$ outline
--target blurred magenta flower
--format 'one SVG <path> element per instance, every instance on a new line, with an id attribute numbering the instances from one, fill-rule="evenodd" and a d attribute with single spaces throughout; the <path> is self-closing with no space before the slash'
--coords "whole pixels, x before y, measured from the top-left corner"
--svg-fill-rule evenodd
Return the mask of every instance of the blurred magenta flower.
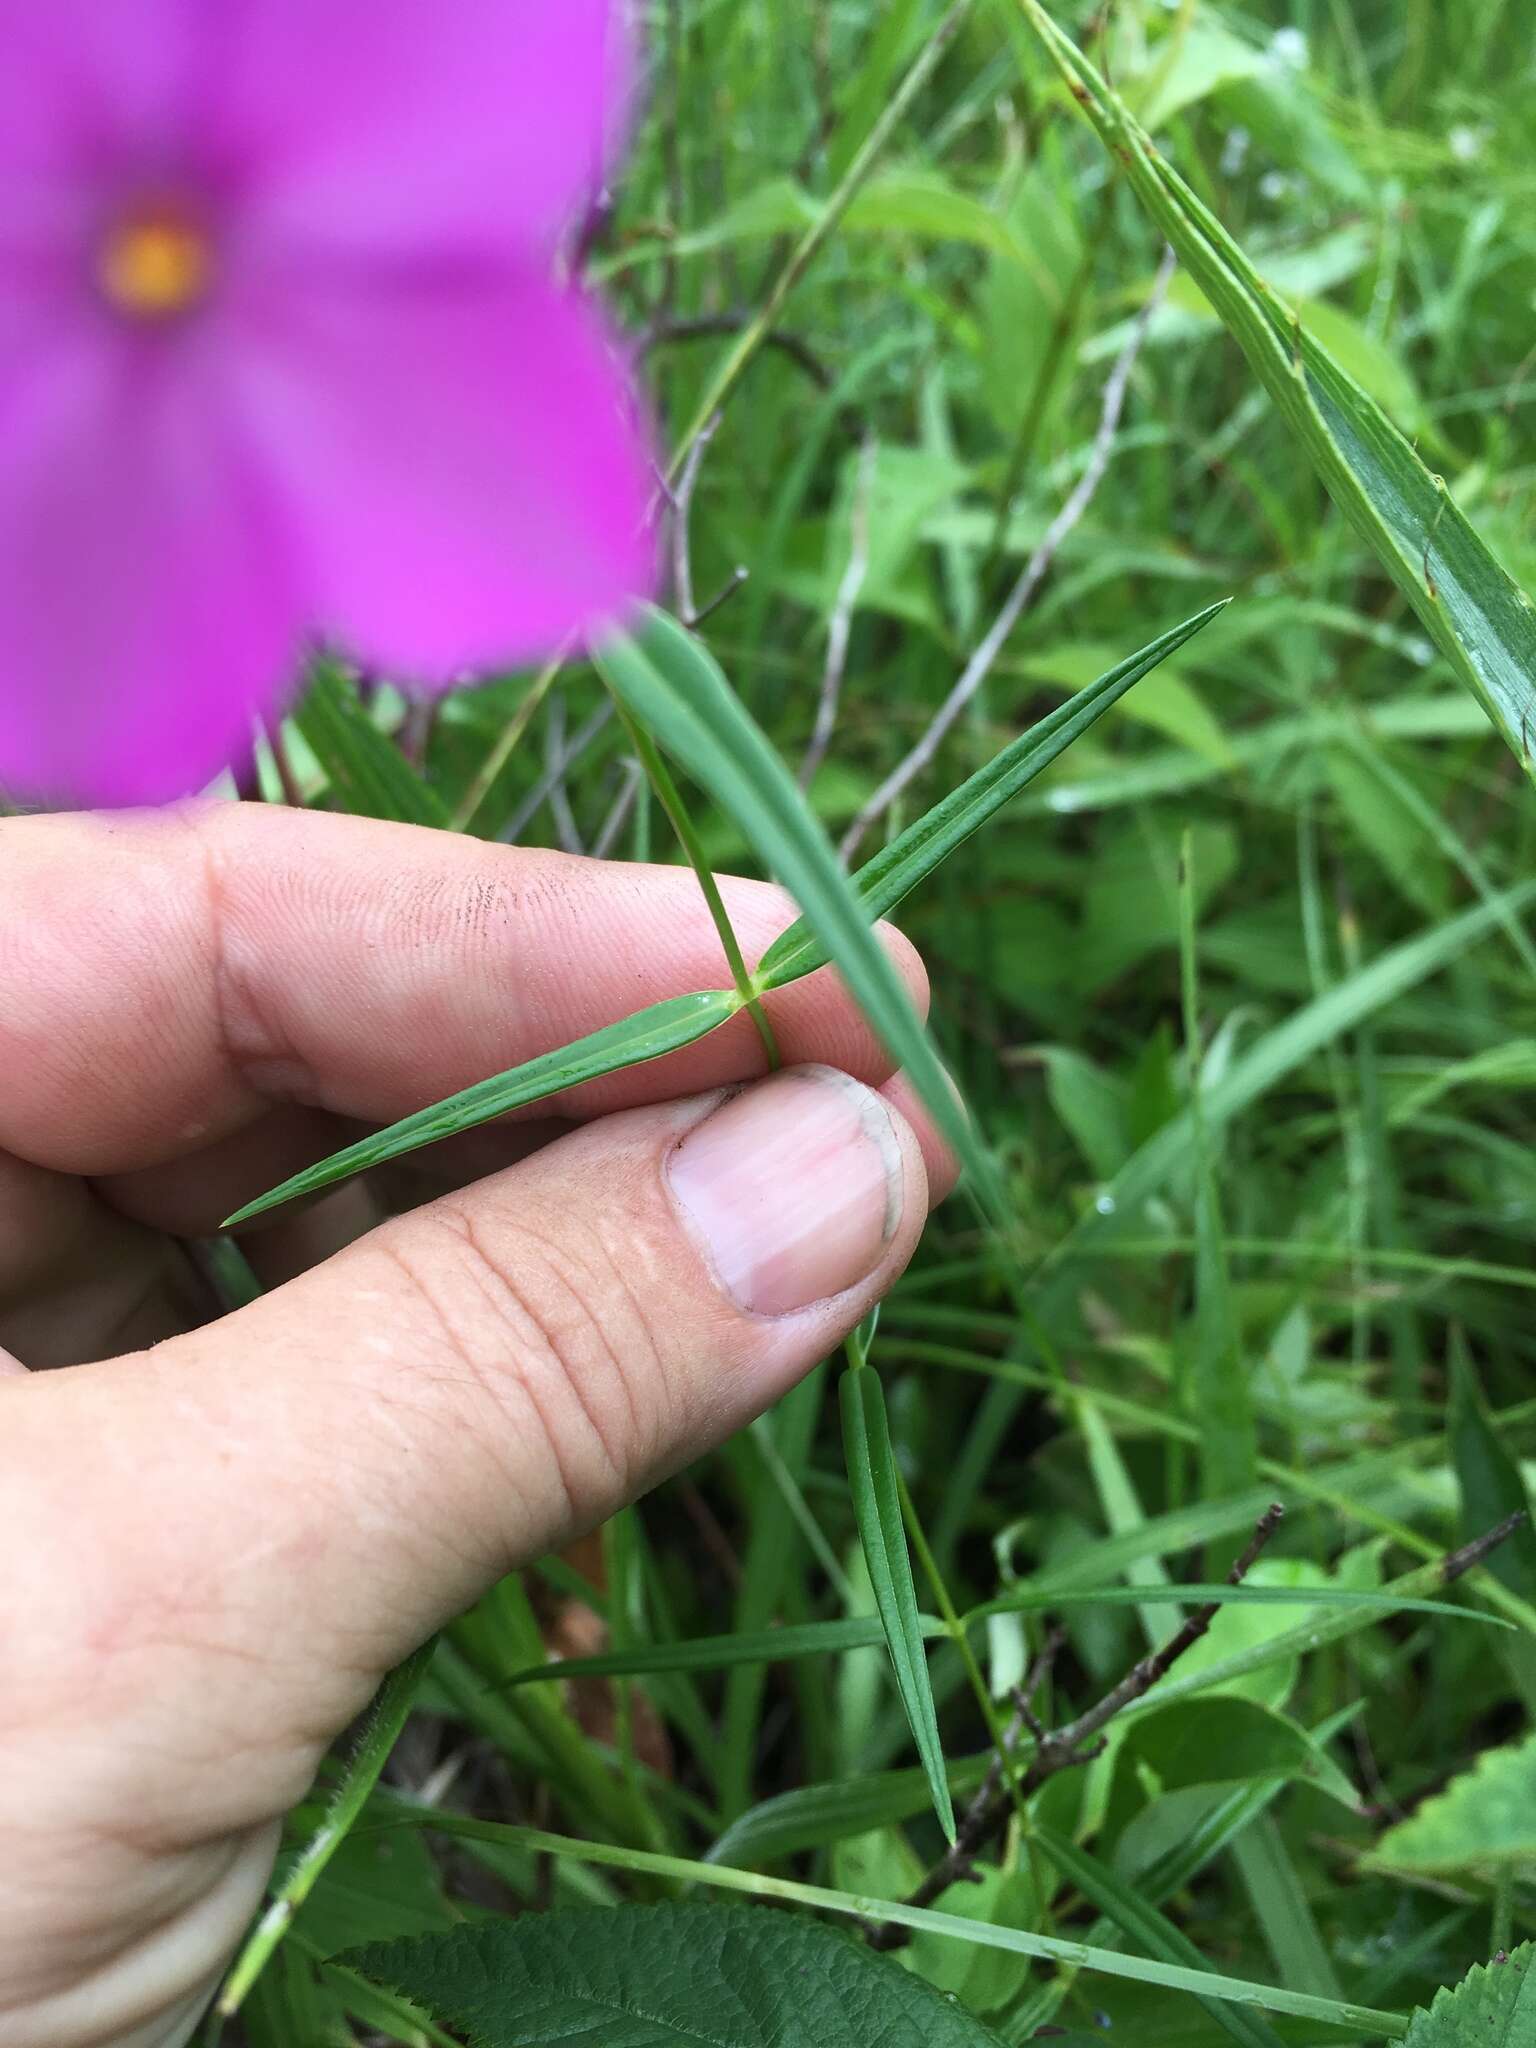
<path id="1" fill-rule="evenodd" d="M 468 667 L 532 658 L 619 611 L 649 583 L 644 435 L 594 309 L 553 277 L 556 236 L 596 190 L 623 124 L 630 63 L 617 0 L 0 0 L 0 786 L 30 795 L 105 803 L 164 799 L 197 787 L 249 745 L 252 716 L 281 706 L 312 630 L 392 675 L 440 688 Z"/>

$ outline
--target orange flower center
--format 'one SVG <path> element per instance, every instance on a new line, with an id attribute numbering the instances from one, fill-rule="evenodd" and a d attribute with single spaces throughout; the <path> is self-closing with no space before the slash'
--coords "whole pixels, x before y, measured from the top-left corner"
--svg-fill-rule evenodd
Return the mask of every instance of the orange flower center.
<path id="1" fill-rule="evenodd" d="M 208 234 L 195 220 L 162 207 L 127 215 L 111 226 L 100 247 L 97 278 L 106 297 L 116 308 L 142 320 L 165 320 L 189 311 L 203 299 L 211 281 L 213 254 Z"/>

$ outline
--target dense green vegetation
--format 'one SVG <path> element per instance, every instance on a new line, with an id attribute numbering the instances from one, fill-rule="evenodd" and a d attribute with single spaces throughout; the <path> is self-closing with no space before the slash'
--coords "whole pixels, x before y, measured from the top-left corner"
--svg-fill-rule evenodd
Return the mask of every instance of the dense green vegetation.
<path id="1" fill-rule="evenodd" d="M 811 756 L 811 807 L 862 861 L 1076 690 L 1196 612 L 1233 599 L 920 886 L 900 915 L 931 966 L 935 1039 L 964 1087 L 998 1198 L 946 1209 L 856 1368 L 850 1490 L 833 1368 L 579 1551 L 506 1584 L 441 1643 L 394 1761 L 241 2011 L 251 2043 L 419 2039 L 398 2000 L 319 1958 L 474 1915 L 741 1892 L 877 1919 L 867 1902 L 908 1900 L 982 1925 L 963 1940 L 924 1926 L 896 1954 L 1004 2040 L 1352 2042 L 1395 2035 L 1436 1990 L 1536 1933 L 1536 1533 L 1520 1524 L 1448 1596 L 1438 1561 L 1520 1509 L 1536 1433 L 1536 922 L 1519 616 L 1496 729 L 1474 697 L 1487 619 L 1436 571 L 1451 526 L 1398 542 L 1439 643 L 1185 265 L 1159 279 L 1161 234 L 1121 156 L 1086 121 L 1024 8 L 918 0 L 655 0 L 652 93 L 631 164 L 582 255 L 640 349 L 677 500 L 669 595 L 792 772 Z M 1520 586 L 1536 588 L 1530 425 L 1536 401 L 1536 170 L 1528 154 L 1536 36 L 1518 0 L 1121 1 L 1065 27 L 1285 304 L 1273 332 L 1311 338 L 1382 407 Z M 506 678 L 403 720 L 329 676 L 301 715 L 284 764 L 312 799 L 628 858 L 673 858 L 673 839 L 595 670 Z M 615 664 L 611 680 L 684 772 L 686 806 L 715 865 L 798 876 L 781 846 Z M 1287 1512 L 1210 1630 L 1119 1704 L 1091 1760 L 1046 1735 L 1090 1711 L 1233 1567 L 1271 1501 Z M 1071 494 L 1086 484 L 1010 634 L 928 759 L 886 798 Z M 972 1872 L 954 1882 L 932 1794 L 946 1774 L 962 1829 L 1007 1724 L 1020 1736 Z M 897 1539 L 905 1487 L 935 1717 L 895 1591 L 871 1583 L 859 1529 Z M 556 1653 L 611 1659 L 571 1684 L 507 1682 Z M 1529 2002 L 1484 2026 L 1477 2039 L 1536 2042 Z M 1051 1961 L 1053 1940 L 1113 1951 L 1114 1969 Z M 1277 1987 L 1268 2012 L 1229 1997 L 1234 1983 Z M 894 1460 L 866 1412 L 879 1373 Z"/>

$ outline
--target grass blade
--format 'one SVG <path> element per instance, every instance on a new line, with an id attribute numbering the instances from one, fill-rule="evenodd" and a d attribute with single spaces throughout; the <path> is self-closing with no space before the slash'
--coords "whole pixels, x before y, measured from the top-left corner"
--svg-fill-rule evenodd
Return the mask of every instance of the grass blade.
<path id="1" fill-rule="evenodd" d="M 875 1647 L 887 1640 L 883 1622 L 873 1617 L 850 1617 L 667 1643 L 652 1643 L 627 1650 L 541 1663 L 513 1673 L 498 1690 L 507 1690 L 532 1683 L 569 1681 L 583 1678 L 639 1676 L 686 1670 L 723 1670 L 745 1665 L 785 1661 Z M 947 1631 L 937 1618 L 918 1615 L 918 1630 L 924 1638 L 942 1637 Z"/>
<path id="2" fill-rule="evenodd" d="M 1197 1969 L 1208 1967 L 1199 1949 L 1154 1906 L 1100 1861 L 1037 1819 L 1031 1836 L 1060 1874 L 1101 1913 L 1152 1957 Z M 1263 2017 L 1211 1998 L 1197 1999 L 1214 2022 L 1246 2048 L 1281 2048 L 1281 2038 Z"/>
<path id="3" fill-rule="evenodd" d="M 952 853 L 1051 764 L 1142 678 L 1213 620 L 1230 600 L 1222 600 L 1170 630 L 1069 698 L 918 819 L 860 869 L 852 882 L 871 920 L 886 916 Z M 828 956 L 803 917 L 769 946 L 757 969 L 758 984 L 765 989 L 782 986 L 822 965 Z"/>
<path id="4" fill-rule="evenodd" d="M 271 1902 L 247 1940 L 224 1985 L 215 2010 L 223 2019 L 235 2014 L 282 1941 L 292 1921 L 359 1816 L 384 1767 L 415 1702 L 435 1647 L 435 1637 L 389 1674 L 379 1690 L 358 1741 L 320 1823 L 279 1884 Z"/>
<path id="5" fill-rule="evenodd" d="M 448 814 L 437 794 L 368 715 L 352 683 L 334 661 L 323 658 L 314 664 L 308 691 L 292 715 L 300 733 L 325 770 L 333 790 L 349 814 L 440 827 L 448 825 Z"/>
<path id="6" fill-rule="evenodd" d="M 631 1677 L 697 1670 L 725 1670 L 754 1664 L 784 1662 L 876 1646 L 886 1639 L 883 1624 L 875 1618 L 853 1616 L 675 1641 L 638 1644 L 624 1650 L 543 1662 L 515 1671 L 494 1689 L 503 1691 L 531 1684 L 609 1677 Z M 1180 1601 L 1301 1607 L 1364 1607 L 1376 1609 L 1381 1620 L 1402 1612 L 1418 1612 L 1508 1629 L 1514 1624 L 1482 1611 L 1437 1600 L 1399 1597 L 1389 1590 L 1328 1586 L 1293 1586 L 1221 1582 L 1168 1584 L 1166 1593 Z M 1022 1588 L 994 1597 L 958 1618 L 967 1631 L 999 1615 L 1027 1612 L 1059 1613 L 1087 1607 L 1135 1606 L 1145 1602 L 1145 1590 L 1132 1586 L 1107 1586 L 1074 1591 Z M 941 1618 L 919 1613 L 916 1626 L 923 1639 L 942 1639 L 951 1632 Z"/>
<path id="7" fill-rule="evenodd" d="M 997 1171 L 956 1098 L 903 985 L 818 822 L 782 759 L 747 712 L 702 644 L 677 622 L 651 608 L 635 637 L 610 640 L 593 659 L 619 701 L 730 815 L 764 861 L 791 891 L 867 1016 L 969 1173 L 978 1196 L 996 1220 L 1006 1209 Z"/>
<path id="8" fill-rule="evenodd" d="M 934 1807 L 950 1843 L 955 1841 L 955 1819 L 930 1683 L 882 1388 L 877 1372 L 860 1364 L 846 1372 L 839 1387 L 847 1465 L 858 1528 L 900 1696 L 929 1785 Z"/>
<path id="9" fill-rule="evenodd" d="M 1488 549 L 1438 478 L 1422 463 L 1411 445 L 1264 281 L 1219 222 L 1157 151 L 1116 94 L 1036 0 L 1019 0 L 1078 103 L 1301 441 L 1323 483 L 1495 725 L 1529 777 L 1536 781 L 1530 734 L 1536 690 L 1536 609 Z"/>
<path id="10" fill-rule="evenodd" d="M 733 991 L 708 991 L 669 999 L 430 1106 L 312 1166 L 238 1210 L 223 1227 L 230 1228 L 281 1205 L 578 1084 L 653 1059 L 696 1042 L 737 1013 L 742 1003 Z"/>

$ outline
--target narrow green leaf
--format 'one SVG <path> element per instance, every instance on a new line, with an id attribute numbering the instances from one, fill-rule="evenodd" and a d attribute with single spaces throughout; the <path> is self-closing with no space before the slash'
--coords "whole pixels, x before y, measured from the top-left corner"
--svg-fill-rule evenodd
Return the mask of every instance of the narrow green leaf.
<path id="1" fill-rule="evenodd" d="M 885 916 L 975 832 L 1049 766 L 1142 678 L 1224 611 L 1229 600 L 1222 600 L 1180 624 L 1093 681 L 1043 718 L 894 839 L 859 870 L 852 883 L 871 921 Z M 773 941 L 756 970 L 760 987 L 777 988 L 812 971 L 829 957 L 804 917 Z"/>
<path id="2" fill-rule="evenodd" d="M 436 793 L 378 727 L 359 700 L 355 686 L 333 660 L 321 659 L 314 664 L 309 688 L 293 715 L 299 730 L 327 774 L 333 790 L 349 814 L 441 827 L 449 825 L 448 812 Z"/>
<path id="3" fill-rule="evenodd" d="M 930 1788 L 934 1807 L 949 1840 L 955 1840 L 955 1823 L 905 1533 L 883 1392 L 878 1374 L 862 1364 L 845 1373 L 839 1387 L 847 1465 L 858 1528 L 900 1696 Z"/>
<path id="4" fill-rule="evenodd" d="M 1036 1818 L 1030 1836 L 1059 1872 L 1094 1906 L 1152 1957 L 1202 1970 L 1210 1967 L 1197 1947 L 1154 1906 L 1103 1863 Z M 1214 1999 L 1200 1998 L 1198 2002 L 1217 2025 L 1247 2048 L 1281 2048 L 1281 2038 L 1264 2017 Z"/>
<path id="5" fill-rule="evenodd" d="M 1343 1988 L 1288 1845 L 1272 1817 L 1264 1815 L 1234 1843 L 1234 1859 L 1281 1980 L 1321 1995 L 1341 1997 Z"/>
<path id="6" fill-rule="evenodd" d="M 758 2048 L 770 2041 L 783 2048 L 1002 2048 L 996 2035 L 924 1981 L 858 1941 L 809 1919 L 742 1905 L 665 1904 L 530 1915 L 352 1951 L 342 1960 L 366 1978 L 406 1996 L 466 2035 L 474 2048 L 542 2048 L 579 2039 L 585 2048 Z"/>
<path id="7" fill-rule="evenodd" d="M 1376 404 L 1346 373 L 1261 277 L 1222 226 L 1159 152 L 1090 62 L 1060 30 L 1039 0 L 1019 0 L 1079 103 L 1154 219 L 1240 346 L 1254 371 L 1302 443 L 1323 483 L 1489 716 L 1529 776 L 1536 780 L 1531 731 L 1536 711 L 1536 608 L 1491 553 L 1446 490 Z"/>
<path id="8" fill-rule="evenodd" d="M 851 1617 L 668 1643 L 649 1644 L 628 1650 L 549 1662 L 516 1671 L 500 1690 L 536 1683 L 603 1677 L 640 1676 L 674 1671 L 730 1669 L 737 1666 L 785 1661 L 875 1647 L 886 1640 L 883 1624 L 877 1617 Z M 918 1616 L 919 1631 L 924 1638 L 942 1637 L 946 1633 L 943 1623 L 932 1617 Z"/>
<path id="9" fill-rule="evenodd" d="M 719 1027 L 742 1006 L 734 991 L 708 991 L 669 999 L 438 1102 L 300 1172 L 234 1213 L 223 1227 L 228 1229 L 278 1206 L 569 1088 L 690 1045 Z"/>
<path id="10" fill-rule="evenodd" d="M 1527 1517 L 1488 1560 L 1488 1569 L 1514 1592 L 1529 1601 L 1536 1598 L 1536 1531 L 1530 1519 L 1531 1501 L 1518 1460 L 1498 1434 L 1460 1331 L 1451 1334 L 1451 1393 L 1447 1421 L 1460 1495 L 1460 1531 L 1466 1541 L 1518 1511 Z"/>
<path id="11" fill-rule="evenodd" d="M 648 1643 L 617 1651 L 540 1663 L 516 1671 L 496 1689 L 604 1677 L 634 1677 L 690 1670 L 723 1670 L 755 1664 L 785 1662 L 876 1646 L 886 1639 L 879 1619 L 855 1616 L 670 1642 Z M 1513 1625 L 1498 1617 L 1447 1602 L 1401 1598 L 1384 1589 L 1212 1582 L 1168 1585 L 1167 1594 L 1181 1601 L 1297 1607 L 1361 1607 L 1374 1609 L 1382 1620 L 1400 1612 L 1421 1612 L 1508 1629 Z M 960 1617 L 960 1625 L 968 1631 L 999 1615 L 1026 1612 L 1065 1612 L 1083 1608 L 1143 1605 L 1145 1592 L 1129 1585 L 1063 1592 L 1024 1587 L 993 1598 Z M 949 1630 L 939 1617 L 918 1614 L 918 1630 L 926 1640 L 944 1639 Z"/>
<path id="12" fill-rule="evenodd" d="M 996 1220 L 1006 1213 L 998 1172 L 954 1094 L 889 956 L 872 932 L 868 915 L 845 877 L 823 830 L 781 758 L 739 701 L 703 644 L 674 620 L 651 608 L 635 637 L 610 640 L 596 655 L 594 662 L 622 704 L 723 808 L 792 893 L 861 1007 L 969 1172 L 978 1197 Z"/>
<path id="13" fill-rule="evenodd" d="M 1189 1335 L 1190 1369 L 1181 1387 L 1187 1412 L 1201 1418 L 1202 1493 L 1216 1497 L 1238 1491 L 1254 1482 L 1257 1466 L 1257 1435 L 1249 1373 L 1234 1309 L 1216 1148 L 1204 1116 L 1204 1049 L 1201 1029 L 1194 833 L 1185 829 L 1180 852 L 1180 948 L 1186 1060 L 1195 1167 L 1195 1296 L 1193 1328 Z"/>
<path id="14" fill-rule="evenodd" d="M 297 1912 L 344 1841 L 377 1782 L 414 1705 L 435 1649 L 434 1637 L 385 1678 L 318 1827 L 276 1885 L 272 1900 L 246 1941 L 222 1989 L 216 2008 L 221 2018 L 235 2014 L 285 1936 Z"/>

